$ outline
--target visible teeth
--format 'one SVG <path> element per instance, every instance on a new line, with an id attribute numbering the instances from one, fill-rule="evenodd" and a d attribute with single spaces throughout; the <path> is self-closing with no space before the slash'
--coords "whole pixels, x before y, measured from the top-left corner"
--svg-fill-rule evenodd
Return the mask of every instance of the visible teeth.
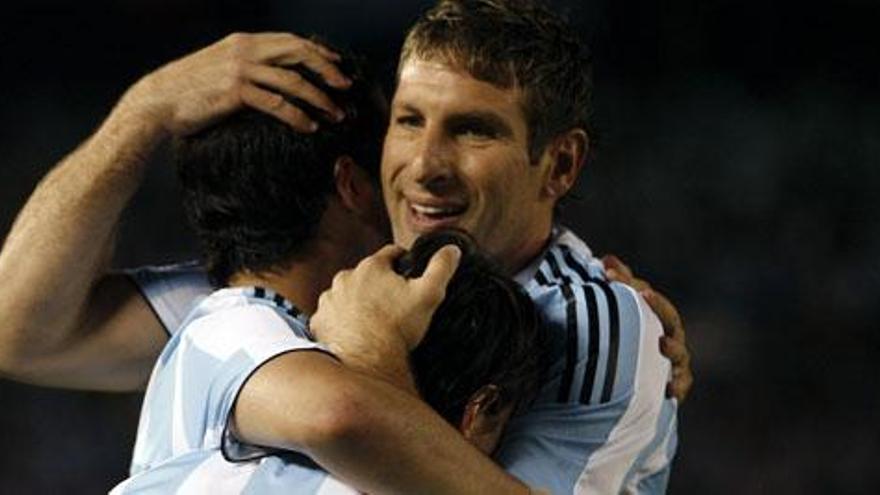
<path id="1" fill-rule="evenodd" d="M 418 214 L 425 215 L 437 215 L 450 214 L 456 210 L 453 208 L 446 208 L 429 206 L 417 205 L 413 204 L 412 207 Z"/>

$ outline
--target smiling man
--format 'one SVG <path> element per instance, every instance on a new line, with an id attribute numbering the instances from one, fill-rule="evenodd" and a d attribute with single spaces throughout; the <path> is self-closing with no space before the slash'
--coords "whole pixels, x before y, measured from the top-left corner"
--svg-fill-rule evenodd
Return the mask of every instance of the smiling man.
<path id="1" fill-rule="evenodd" d="M 407 246 L 424 233 L 451 226 L 466 230 L 519 281 L 542 310 L 555 349 L 554 365 L 534 407 L 514 420 L 500 447 L 498 460 L 510 472 L 531 486 L 547 488 L 554 493 L 657 493 L 664 492 L 676 448 L 676 402 L 665 397 L 664 388 L 670 370 L 657 345 L 663 334 L 660 322 L 637 292 L 626 286 L 610 282 L 584 242 L 555 221 L 556 206 L 575 184 L 588 152 L 591 105 L 590 57 L 585 47 L 559 18 L 535 2 L 510 0 L 444 0 L 417 21 L 404 42 L 382 159 L 382 187 L 396 243 Z M 345 307 L 326 313 L 314 324 L 327 332 L 368 333 L 369 329 L 357 323 L 371 305 L 362 305 L 357 315 L 347 316 Z M 371 287 L 351 292 L 362 300 Z"/>
<path id="2" fill-rule="evenodd" d="M 511 472 L 533 486 L 549 487 L 554 493 L 664 492 L 676 442 L 676 404 L 664 397 L 663 388 L 670 369 L 655 345 L 663 333 L 658 320 L 632 289 L 609 282 L 584 242 L 554 222 L 556 205 L 574 185 L 588 152 L 592 89 L 590 55 L 575 34 L 559 18 L 536 2 L 512 0 L 444 0 L 421 18 L 409 32 L 402 51 L 382 165 L 383 189 L 395 240 L 405 246 L 422 233 L 445 227 L 465 228 L 517 278 L 543 310 L 557 344 L 556 367 L 542 391 L 541 399 L 502 445 L 500 460 Z"/>
<path id="3" fill-rule="evenodd" d="M 396 240 L 405 244 L 422 232 L 452 224 L 468 229 L 513 272 L 522 268 L 546 246 L 553 223 L 555 206 L 574 184 L 589 149 L 589 122 L 592 111 L 591 61 L 587 49 L 562 20 L 535 1 L 442 1 L 411 28 L 402 50 L 390 125 L 383 153 L 383 186 Z"/>
<path id="4" fill-rule="evenodd" d="M 541 191 L 540 182 L 553 178 L 547 176 L 549 163 L 532 163 L 529 153 L 529 133 L 521 105 L 521 90 L 499 88 L 491 83 L 476 79 L 453 61 L 446 63 L 411 55 L 404 58 L 392 107 L 392 119 L 386 139 L 383 162 L 383 185 L 386 202 L 396 241 L 404 245 L 411 243 L 419 234 L 440 228 L 454 226 L 469 231 L 513 273 L 538 254 L 546 243 L 552 226 L 552 211 L 557 198 L 547 189 Z M 585 134 L 581 132 L 580 154 L 585 150 Z M 576 176 L 576 167 L 568 173 Z"/>
<path id="5" fill-rule="evenodd" d="M 382 186 L 396 242 L 407 247 L 422 233 L 452 226 L 465 229 L 521 283 L 543 312 L 556 357 L 532 410 L 513 419 L 497 456 L 506 469 L 530 485 L 562 493 L 662 492 L 675 446 L 675 403 L 663 395 L 670 364 L 656 350 L 663 329 L 635 290 L 610 281 L 584 243 L 554 220 L 555 207 L 575 183 L 589 149 L 590 79 L 588 55 L 578 39 L 558 17 L 532 2 L 509 0 L 442 1 L 413 26 L 403 51 L 382 162 Z M 18 379 L 57 386 L 127 390 L 143 386 L 159 350 L 209 285 L 198 270 L 176 268 L 104 275 L 114 225 L 140 181 L 147 157 L 168 136 L 190 134 L 243 106 L 252 106 L 308 133 L 320 124 L 278 94 L 293 95 L 334 117 L 339 110 L 324 93 L 278 66 L 302 63 L 338 89 L 350 84 L 334 65 L 339 57 L 325 48 L 288 34 L 235 35 L 149 75 L 130 89 L 96 134 L 48 175 L 25 206 L 0 256 L 0 273 L 17 292 L 0 300 L 0 308 L 6 320 L 0 357 L 4 372 Z M 381 424 L 357 423 L 357 432 L 398 428 L 407 433 L 388 443 L 379 436 L 350 436 L 330 458 L 329 470 L 345 479 L 367 479 L 365 485 L 390 491 L 427 493 L 426 486 L 458 493 L 508 493 L 526 488 L 513 482 L 412 399 L 389 390 L 386 395 L 361 398 L 358 416 Z M 319 339 L 338 343 L 382 369 L 396 351 L 369 338 L 399 306 L 400 299 L 369 278 L 342 275 L 324 300 L 313 324 Z M 687 353 L 682 344 L 666 339 L 667 350 L 679 364 L 678 391 L 690 387 Z M 671 327 L 681 333 L 675 311 L 661 305 Z M 381 370 L 406 378 L 408 369 Z"/>

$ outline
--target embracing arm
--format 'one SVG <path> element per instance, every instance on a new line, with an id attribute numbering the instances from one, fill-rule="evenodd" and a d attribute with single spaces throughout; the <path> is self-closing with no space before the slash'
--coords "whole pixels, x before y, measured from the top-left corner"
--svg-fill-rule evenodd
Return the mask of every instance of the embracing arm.
<path id="1" fill-rule="evenodd" d="M 247 382 L 239 395 L 233 414 L 233 425 L 238 438 L 247 443 L 303 452 L 340 479 L 361 491 L 369 493 L 434 494 L 527 494 L 529 489 L 504 472 L 419 399 L 385 382 L 351 370 L 327 355 L 316 352 L 294 352 L 273 359 L 258 370 Z"/>
<path id="2" fill-rule="evenodd" d="M 0 302 L 1 326 L 0 365 L 5 376 L 38 384 L 107 389 L 130 389 L 145 383 L 152 361 L 164 342 L 161 327 L 131 283 L 122 276 L 102 277 L 112 252 L 113 232 L 121 212 L 138 187 L 146 158 L 159 141 L 160 131 L 121 104 L 95 134 L 64 160 L 41 181 L 20 213 L 0 253 L 0 276 L 4 281 Z M 101 362 L 112 357 L 115 362 L 104 368 Z M 78 368 L 89 362 L 95 363 L 94 369 Z M 100 332 L 86 331 L 87 326 L 95 326 Z M 125 332 L 128 326 L 139 330 Z"/>
<path id="3" fill-rule="evenodd" d="M 311 84 L 276 65 L 303 63 L 339 88 L 349 84 L 334 65 L 339 56 L 316 44 L 286 33 L 234 34 L 208 47 L 169 64 L 144 77 L 126 93 L 100 128 L 40 182 L 18 217 L 0 252 L 0 353 L 0 373 L 6 377 L 43 385 L 112 390 L 131 390 L 145 385 L 152 363 L 166 340 L 161 325 L 134 286 L 123 275 L 106 275 L 107 264 L 112 255 L 113 233 L 121 212 L 139 187 L 149 155 L 168 137 L 190 134 L 245 105 L 273 115 L 299 131 L 309 132 L 314 124 L 304 113 L 280 96 L 280 92 L 297 96 L 332 115 L 338 111 L 331 101 Z"/>
<path id="4" fill-rule="evenodd" d="M 406 280 L 392 271 L 392 261 L 403 250 L 388 246 L 360 263 L 355 270 L 343 272 L 335 277 L 332 289 L 322 294 L 318 311 L 311 319 L 312 333 L 336 354 L 339 361 L 321 353 L 297 351 L 272 360 L 257 371 L 243 387 L 233 414 L 236 435 L 246 443 L 303 451 L 338 478 L 367 493 L 505 494 L 528 493 L 530 489 L 503 471 L 419 398 L 409 373 L 408 352 L 420 341 L 433 313 L 444 297 L 445 287 L 457 267 L 458 250 L 445 247 L 436 254 L 420 279 Z"/>

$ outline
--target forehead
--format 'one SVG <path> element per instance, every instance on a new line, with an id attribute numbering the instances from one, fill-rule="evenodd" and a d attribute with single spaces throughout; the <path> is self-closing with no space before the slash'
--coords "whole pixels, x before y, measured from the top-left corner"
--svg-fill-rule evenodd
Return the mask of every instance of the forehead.
<path id="1" fill-rule="evenodd" d="M 466 71 L 443 62 L 420 59 L 411 59 L 404 62 L 399 73 L 398 84 L 393 100 L 393 106 L 397 109 L 404 106 L 425 111 L 460 112 L 494 112 L 505 118 L 524 120 L 522 101 L 522 93 L 517 87 L 503 88 L 474 78 Z"/>

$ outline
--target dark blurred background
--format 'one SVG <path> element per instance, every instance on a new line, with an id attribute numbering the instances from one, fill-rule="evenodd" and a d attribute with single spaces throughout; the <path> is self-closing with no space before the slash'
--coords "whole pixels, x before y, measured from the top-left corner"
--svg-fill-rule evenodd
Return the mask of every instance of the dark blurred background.
<path id="1" fill-rule="evenodd" d="M 600 253 L 615 252 L 677 302 L 686 319 L 697 382 L 681 413 L 680 447 L 670 487 L 671 493 L 875 494 L 879 481 L 880 437 L 877 426 L 880 295 L 880 104 L 878 59 L 880 8 L 875 0 L 843 0 L 822 4 L 744 0 L 682 0 L 675 2 L 556 1 L 595 48 L 596 122 L 601 138 L 597 158 L 582 175 L 579 198 L 566 212 L 567 221 Z M 248 2 L 144 0 L 64 3 L 41 0 L 8 4 L 0 9 L 0 230 L 4 236 L 35 183 L 50 167 L 91 133 L 127 86 L 152 69 L 234 31 L 278 30 L 320 34 L 368 53 L 389 80 L 404 29 L 430 1 L 254 0 Z M 0 381 L 0 493 L 92 493 L 105 491 L 125 475 L 141 396 L 51 391 Z M 159 158 L 124 220 L 117 262 L 119 266 L 167 261 L 194 256 L 194 245 L 183 224 L 172 168 Z"/>

